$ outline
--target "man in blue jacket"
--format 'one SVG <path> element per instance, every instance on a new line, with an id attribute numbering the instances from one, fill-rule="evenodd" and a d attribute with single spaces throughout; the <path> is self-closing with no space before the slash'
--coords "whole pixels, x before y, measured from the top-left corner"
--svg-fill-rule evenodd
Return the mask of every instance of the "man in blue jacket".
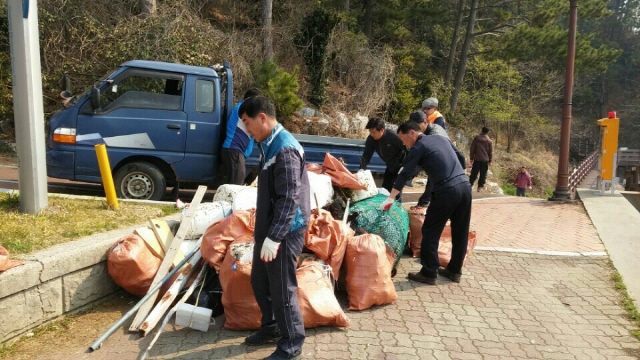
<path id="1" fill-rule="evenodd" d="M 423 134 L 418 124 L 412 121 L 408 121 L 398 127 L 399 137 L 410 150 L 402 170 L 398 176 L 390 195 L 381 205 L 381 210 L 387 210 L 393 202 L 394 198 L 402 189 L 407 179 L 411 177 L 419 167 L 429 174 L 430 179 L 433 183 L 433 190 L 431 202 L 427 210 L 422 228 L 423 237 L 421 246 L 420 257 L 422 269 L 418 272 L 408 274 L 408 279 L 436 286 L 438 274 L 445 276 L 454 282 L 460 282 L 462 266 L 466 255 L 471 212 L 471 186 L 464 171 L 465 165 L 464 155 L 452 144 L 450 140 L 442 136 L 427 136 Z M 451 260 L 446 268 L 439 268 L 438 248 L 441 234 L 448 220 L 451 220 L 452 246 Z"/>
<path id="2" fill-rule="evenodd" d="M 304 325 L 297 299 L 296 261 L 302 250 L 304 239 L 310 216 L 310 189 L 305 164 L 305 155 L 302 147 L 286 129 L 277 121 L 274 104 L 263 96 L 255 96 L 244 101 L 239 110 L 242 121 L 250 135 L 258 142 L 261 150 L 260 172 L 258 178 L 258 189 L 255 228 L 254 232 L 255 244 L 251 276 L 251 282 L 256 300 L 262 312 L 261 327 L 258 332 L 244 339 L 247 345 L 261 345 L 279 338 L 275 352 L 265 359 L 297 359 L 301 357 L 305 334 Z"/>
<path id="3" fill-rule="evenodd" d="M 238 102 L 231 113 L 227 122 L 225 140 L 223 143 L 220 155 L 221 160 L 220 179 L 218 184 L 230 184 L 243 185 L 245 180 L 246 174 L 245 160 L 252 153 L 254 140 L 248 133 L 244 125 L 240 120 L 238 111 L 244 100 L 254 96 L 263 95 L 258 89 L 253 88 L 245 92 L 243 99 Z"/>

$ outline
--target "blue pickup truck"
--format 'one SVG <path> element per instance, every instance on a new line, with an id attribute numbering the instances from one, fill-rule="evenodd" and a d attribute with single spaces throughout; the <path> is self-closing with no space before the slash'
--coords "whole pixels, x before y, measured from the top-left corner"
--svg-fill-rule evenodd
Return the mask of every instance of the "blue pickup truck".
<path id="1" fill-rule="evenodd" d="M 104 79 L 100 80 L 87 92 L 69 98 L 66 108 L 55 113 L 49 120 L 47 147 L 47 173 L 49 177 L 96 183 L 102 183 L 94 145 L 106 144 L 118 197 L 132 199 L 161 200 L 168 186 L 178 189 L 177 184 L 215 184 L 220 149 L 225 135 L 226 122 L 233 107 L 233 77 L 228 62 L 221 66 L 201 67 L 153 61 L 133 60 L 124 63 Z M 338 158 L 343 158 L 348 170 L 357 171 L 364 146 L 364 140 L 304 135 L 295 135 L 304 148 L 308 163 L 322 163 L 327 152 Z M 247 174 L 253 174 L 259 163 L 259 150 L 255 147 L 252 155 L 246 160 Z M 375 154 L 368 167 L 374 174 L 384 172 L 385 164 Z"/>

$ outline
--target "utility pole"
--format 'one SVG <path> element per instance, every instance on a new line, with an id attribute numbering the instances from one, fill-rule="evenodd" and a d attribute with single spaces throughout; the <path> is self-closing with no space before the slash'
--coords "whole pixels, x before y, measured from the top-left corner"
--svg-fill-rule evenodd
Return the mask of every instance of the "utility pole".
<path id="1" fill-rule="evenodd" d="M 32 214 L 37 214 L 48 206 L 45 148 L 44 121 L 40 53 L 38 31 L 37 0 L 7 0 L 12 71 L 13 97 L 16 140 L 19 163 L 20 212 Z"/>
<path id="2" fill-rule="evenodd" d="M 569 22 L 568 45 L 567 59 L 565 75 L 564 98 L 562 117 L 560 141 L 559 161 L 556 188 L 549 200 L 570 200 L 569 181 L 569 152 L 572 114 L 572 105 L 573 83 L 575 58 L 576 38 L 578 0 L 569 0 L 570 4 L 570 17 Z"/>

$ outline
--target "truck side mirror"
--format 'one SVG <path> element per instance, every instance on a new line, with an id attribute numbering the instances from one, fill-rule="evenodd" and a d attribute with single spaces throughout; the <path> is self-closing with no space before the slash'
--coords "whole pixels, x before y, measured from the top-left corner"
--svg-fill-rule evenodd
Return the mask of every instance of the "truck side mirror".
<path id="1" fill-rule="evenodd" d="M 93 86 L 91 90 L 90 96 L 90 100 L 91 106 L 94 111 L 100 108 L 101 107 L 100 94 L 100 90 L 95 86 Z"/>

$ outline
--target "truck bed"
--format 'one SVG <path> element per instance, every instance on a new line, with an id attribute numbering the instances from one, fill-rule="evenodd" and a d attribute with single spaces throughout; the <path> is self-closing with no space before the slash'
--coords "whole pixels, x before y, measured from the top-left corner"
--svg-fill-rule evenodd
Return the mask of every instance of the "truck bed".
<path id="1" fill-rule="evenodd" d="M 306 155 L 307 163 L 315 163 L 322 164 L 328 151 L 332 156 L 343 159 L 347 168 L 353 172 L 357 171 L 360 167 L 360 160 L 364 150 L 365 140 L 300 134 L 293 134 L 303 147 Z M 387 166 L 382 159 L 375 152 L 367 168 L 374 174 L 383 174 Z M 258 166 L 259 162 L 259 150 L 256 145 L 251 155 L 246 161 L 248 167 Z"/>

